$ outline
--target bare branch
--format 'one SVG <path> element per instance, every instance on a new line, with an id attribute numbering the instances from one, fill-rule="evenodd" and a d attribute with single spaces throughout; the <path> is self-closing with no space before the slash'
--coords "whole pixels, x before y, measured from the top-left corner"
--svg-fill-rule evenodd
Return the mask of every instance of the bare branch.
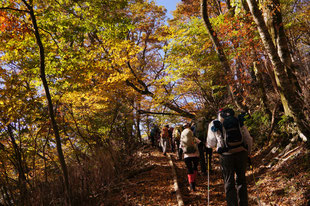
<path id="1" fill-rule="evenodd" d="M 61 50 L 55 38 L 54 38 L 52 33 L 42 28 L 38 28 L 41 30 L 49 34 L 54 42 L 56 44 L 57 48 Z"/>
<path id="2" fill-rule="evenodd" d="M 22 10 L 8 7 L 0 7 L 0 10 L 11 10 L 15 11 L 22 12 L 30 13 L 30 11 L 26 10 Z"/>
<path id="3" fill-rule="evenodd" d="M 175 113 L 171 113 L 159 112 L 155 112 L 142 110 L 138 110 L 136 111 L 140 114 L 146 114 L 161 115 L 172 115 L 170 116 L 175 115 L 181 116 L 180 115 L 180 114 Z"/>

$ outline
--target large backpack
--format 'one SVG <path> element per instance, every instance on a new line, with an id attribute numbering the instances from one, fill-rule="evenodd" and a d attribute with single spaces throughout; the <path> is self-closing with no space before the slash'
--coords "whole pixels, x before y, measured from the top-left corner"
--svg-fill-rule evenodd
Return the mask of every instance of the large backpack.
<path id="1" fill-rule="evenodd" d="M 180 140 L 181 134 L 181 127 L 180 126 L 176 126 L 173 131 L 173 136 L 174 140 Z"/>
<path id="2" fill-rule="evenodd" d="M 223 127 L 222 133 L 223 135 L 225 146 L 226 147 L 230 150 L 230 149 L 234 149 L 243 146 L 244 148 L 244 144 L 243 137 L 240 130 L 240 123 L 238 119 L 234 115 L 234 111 L 231 109 L 225 109 L 227 110 L 223 110 L 220 114 L 222 118 L 224 118 L 222 125 Z"/>
<path id="3" fill-rule="evenodd" d="M 169 138 L 169 134 L 168 130 L 169 128 L 165 126 L 162 128 L 161 137 L 164 139 L 168 139 Z"/>
<path id="4" fill-rule="evenodd" d="M 150 132 L 150 136 L 152 137 L 156 137 L 154 138 L 158 137 L 159 133 L 160 135 L 160 128 L 159 130 L 158 126 L 154 126 L 151 130 Z"/>
<path id="5" fill-rule="evenodd" d="M 195 142 L 194 137 L 192 133 L 192 131 L 188 131 L 190 132 L 184 131 L 188 133 L 182 137 L 182 142 L 184 146 L 184 151 L 182 151 L 186 154 L 188 154 L 195 153 L 197 151 L 197 147 Z M 183 134 L 184 130 L 182 133 L 182 136 Z M 190 130 L 189 128 L 188 130 Z"/>
<path id="6" fill-rule="evenodd" d="M 156 135 L 156 128 L 155 127 L 151 129 L 150 135 L 151 137 L 155 137 Z"/>
<path id="7" fill-rule="evenodd" d="M 196 120 L 195 131 L 195 136 L 199 139 L 204 142 L 205 140 L 205 138 L 207 130 L 207 123 L 205 117 L 201 117 Z"/>

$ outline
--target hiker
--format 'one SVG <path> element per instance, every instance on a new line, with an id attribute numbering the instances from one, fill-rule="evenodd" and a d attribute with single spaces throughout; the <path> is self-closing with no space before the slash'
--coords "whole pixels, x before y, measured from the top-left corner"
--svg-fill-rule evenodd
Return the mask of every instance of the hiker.
<path id="1" fill-rule="evenodd" d="M 220 163 L 223 177 L 224 181 L 224 185 L 226 196 L 227 206 L 248 206 L 248 199 L 246 177 L 245 175 L 247 166 L 248 155 L 250 154 L 253 140 L 248 131 L 245 125 L 234 116 L 234 110 L 228 108 L 219 110 L 218 119 L 213 120 L 209 125 L 208 130 L 207 143 L 207 147 L 212 148 L 217 148 L 217 151 L 220 155 Z M 236 181 L 235 178 L 235 173 L 236 175 Z"/>
<path id="2" fill-rule="evenodd" d="M 152 129 L 151 130 L 150 135 L 151 143 L 153 147 L 157 146 L 158 138 L 160 134 L 160 131 L 157 125 L 154 125 Z"/>
<path id="3" fill-rule="evenodd" d="M 196 183 L 195 181 L 198 173 L 199 153 L 197 144 L 201 141 L 199 139 L 194 137 L 193 133 L 191 130 L 190 125 L 191 124 L 188 123 L 184 124 L 184 129 L 181 134 L 180 145 L 184 153 L 184 161 L 186 165 L 187 169 L 188 182 L 189 182 L 191 191 L 195 191 L 196 189 Z"/>
<path id="4" fill-rule="evenodd" d="M 168 131 L 169 135 L 169 143 L 171 151 L 173 154 L 175 151 L 175 147 L 173 139 L 173 132 L 174 128 L 173 127 L 169 127 Z"/>
<path id="5" fill-rule="evenodd" d="M 193 119 L 190 124 L 190 128 L 192 131 L 193 133 L 195 131 L 196 125 L 196 121 L 197 120 Z"/>
<path id="6" fill-rule="evenodd" d="M 160 141 L 161 139 L 161 144 L 163 155 L 167 156 L 166 155 L 167 149 L 167 143 L 169 139 L 169 134 L 168 129 L 169 131 L 169 125 L 165 125 L 162 129 L 161 136 Z"/>
<path id="7" fill-rule="evenodd" d="M 210 152 L 210 148 L 206 148 L 206 145 L 205 147 L 207 133 L 208 125 L 205 117 L 201 117 L 196 120 L 194 128 L 194 136 L 198 138 L 201 142 L 198 144 L 199 154 L 200 157 L 199 158 L 200 168 L 203 175 L 207 175 L 206 170 L 206 159 L 209 158 L 209 170 L 211 167 L 211 162 L 212 148 L 211 151 L 211 155 Z M 205 157 L 205 151 L 207 152 Z M 208 155 L 209 153 L 209 157 Z"/>
<path id="8" fill-rule="evenodd" d="M 179 125 L 175 126 L 175 127 L 173 131 L 173 139 L 177 154 L 178 159 L 181 160 L 182 158 L 182 149 L 180 147 L 180 141 L 182 130 L 183 130 L 181 126 Z"/>

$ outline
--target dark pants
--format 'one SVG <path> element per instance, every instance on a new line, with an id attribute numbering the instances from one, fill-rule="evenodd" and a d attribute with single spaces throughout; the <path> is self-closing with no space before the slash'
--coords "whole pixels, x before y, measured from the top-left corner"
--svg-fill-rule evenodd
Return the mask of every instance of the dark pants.
<path id="1" fill-rule="evenodd" d="M 152 146 L 155 146 L 155 136 L 153 135 L 150 136 Z"/>
<path id="2" fill-rule="evenodd" d="M 189 174 L 193 174 L 196 169 L 196 172 L 198 168 L 199 158 L 197 157 L 186 157 L 188 158 L 184 158 L 185 163 L 187 168 L 187 173 Z"/>
<path id="3" fill-rule="evenodd" d="M 170 137 L 170 142 L 171 152 L 174 153 L 175 151 L 175 145 L 174 141 L 172 137 Z"/>
<path id="4" fill-rule="evenodd" d="M 204 149 L 204 143 L 202 142 L 201 141 L 198 145 L 199 154 L 199 158 L 200 168 L 202 173 L 206 173 L 206 161 Z"/>
<path id="5" fill-rule="evenodd" d="M 247 160 L 247 153 L 248 152 L 245 151 L 230 155 L 221 155 L 220 160 L 220 164 L 221 164 L 225 190 L 226 196 L 227 206 L 247 206 L 248 204 L 248 199 L 246 179 L 245 172 L 246 174 Z M 235 178 L 235 173 L 236 175 L 236 181 Z"/>
<path id="6" fill-rule="evenodd" d="M 175 144 L 177 153 L 177 156 L 179 160 L 182 159 L 182 155 L 183 151 L 180 147 L 180 140 L 175 140 Z"/>
<path id="7" fill-rule="evenodd" d="M 206 161 L 208 161 L 209 165 L 208 164 L 209 168 L 209 171 L 211 171 L 211 167 L 212 153 L 212 148 L 205 148 L 204 143 L 202 142 L 198 144 L 199 154 L 200 156 L 199 160 L 200 158 L 200 163 L 201 171 L 202 173 L 206 173 L 207 169 L 206 166 L 207 168 L 206 163 L 207 165 Z M 206 155 L 205 153 L 206 150 Z"/>

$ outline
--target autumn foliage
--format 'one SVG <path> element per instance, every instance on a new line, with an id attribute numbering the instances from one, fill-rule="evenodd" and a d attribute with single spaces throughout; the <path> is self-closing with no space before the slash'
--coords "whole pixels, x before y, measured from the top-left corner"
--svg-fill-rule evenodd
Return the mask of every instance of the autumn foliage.
<path id="1" fill-rule="evenodd" d="M 210 24 L 214 32 L 210 34 L 201 15 L 201 2 L 197 0 L 185 0 L 180 2 L 174 12 L 174 18 L 166 22 L 166 9 L 153 1 L 135 0 L 110 1 L 106 0 L 64 0 L 56 1 L 2 0 L 0 4 L 0 199 L 0 205 L 94 205 L 101 201 L 110 184 L 130 166 L 130 157 L 136 147 L 142 143 L 149 133 L 152 124 L 177 123 L 205 115 L 210 121 L 220 108 L 228 105 L 248 115 L 247 125 L 256 139 L 256 146 L 268 145 L 274 139 L 293 140 L 310 139 L 300 135 L 309 129 L 309 56 L 309 3 L 305 1 L 287 1 L 280 4 L 276 1 L 262 1 L 258 7 L 265 19 L 273 44 L 277 45 L 277 32 L 274 28 L 284 27 L 287 48 L 290 52 L 291 65 L 285 68 L 286 73 L 281 76 L 275 66 L 274 61 L 260 34 L 260 30 L 245 1 L 206 1 Z M 280 13 L 283 21 L 280 26 L 268 21 Z M 302 103 L 302 108 L 292 109 L 290 98 L 298 99 L 298 103 Z M 300 88 L 297 93 L 286 94 L 286 88 Z M 280 84 L 281 78 L 288 79 L 289 85 Z M 223 51 L 227 62 L 222 61 L 219 50 Z M 219 48 L 212 39 L 212 34 L 218 38 Z"/>

